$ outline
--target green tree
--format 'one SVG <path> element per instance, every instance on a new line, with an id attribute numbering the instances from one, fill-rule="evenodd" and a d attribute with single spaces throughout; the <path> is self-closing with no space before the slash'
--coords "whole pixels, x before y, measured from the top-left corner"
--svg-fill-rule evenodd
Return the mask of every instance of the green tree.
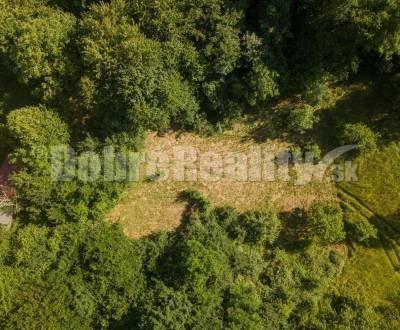
<path id="1" fill-rule="evenodd" d="M 45 2 L 37 0 L 30 4 L 23 1 L 12 2 L 2 1 L 2 9 L 0 15 L 5 16 L 0 29 L 0 52 L 10 71 L 16 74 L 19 80 L 35 89 L 35 93 L 45 100 L 51 100 L 65 88 L 66 82 L 75 72 L 70 56 L 70 42 L 75 29 L 76 20 L 73 16 L 57 9 L 45 6 Z"/>
<path id="2" fill-rule="evenodd" d="M 57 114 L 42 107 L 27 107 L 12 111 L 7 117 L 7 128 L 14 145 L 18 147 L 29 148 L 36 146 L 45 146 L 65 144 L 69 142 L 69 135 L 68 128 L 61 120 Z"/>
<path id="3" fill-rule="evenodd" d="M 61 120 L 57 114 L 40 107 L 27 107 L 12 111 L 8 114 L 6 127 L 8 136 L 15 149 L 11 155 L 11 160 L 22 170 L 24 166 L 34 169 L 39 170 L 39 168 L 47 167 L 49 147 L 61 145 L 68 143 L 69 139 L 69 134 L 68 127 Z"/>
<path id="4" fill-rule="evenodd" d="M 239 280 L 229 288 L 226 311 L 227 317 L 228 329 L 254 329 L 254 330 L 262 328 L 262 320 L 260 316 L 261 299 L 257 293 L 256 287 L 253 283 L 243 280 Z"/>
<path id="5" fill-rule="evenodd" d="M 151 39 L 141 32 L 138 26 L 129 15 L 129 6 L 127 2 L 121 0 L 106 4 L 93 5 L 85 14 L 80 24 L 82 34 L 81 53 L 84 66 L 84 74 L 80 81 L 80 97 L 87 113 L 90 117 L 90 124 L 93 132 L 102 138 L 108 137 L 125 132 L 132 136 L 139 136 L 144 129 L 152 129 L 165 130 L 172 123 L 193 125 L 198 109 L 198 105 L 191 88 L 183 79 L 179 72 L 166 64 L 167 56 L 164 51 L 163 44 L 157 40 Z"/>
<path id="6" fill-rule="evenodd" d="M 103 327 L 107 327 L 110 321 L 116 321 L 121 320 L 131 306 L 135 306 L 143 290 L 144 280 L 141 269 L 142 267 L 140 249 L 124 235 L 120 226 L 115 225 L 111 226 L 100 221 L 93 229 L 91 234 L 85 237 L 80 248 L 80 266 L 88 289 L 95 300 L 97 305 L 98 311 L 94 324 Z"/>
<path id="7" fill-rule="evenodd" d="M 344 240 L 345 236 L 343 218 L 343 213 L 340 207 L 337 205 L 329 203 L 318 203 L 311 207 L 309 214 L 309 222 L 311 229 L 311 233 L 314 239 L 322 244 L 327 244 L 336 243 Z"/>
<path id="8" fill-rule="evenodd" d="M 256 211 L 252 211 L 245 214 L 240 218 L 239 223 L 240 229 L 244 231 L 244 242 L 250 244 L 259 245 L 268 244 L 272 245 L 277 239 L 279 235 L 281 228 L 281 223 L 279 219 L 276 214 L 272 212 Z"/>

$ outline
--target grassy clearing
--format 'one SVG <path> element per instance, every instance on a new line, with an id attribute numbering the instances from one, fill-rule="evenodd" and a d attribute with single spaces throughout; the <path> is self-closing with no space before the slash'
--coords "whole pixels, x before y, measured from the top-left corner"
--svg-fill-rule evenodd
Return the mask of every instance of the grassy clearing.
<path id="1" fill-rule="evenodd" d="M 365 292 L 371 303 L 377 306 L 382 304 L 396 302 L 400 293 L 400 268 L 399 221 L 400 181 L 399 144 L 392 143 L 377 152 L 361 155 L 356 160 L 358 167 L 358 182 L 342 183 L 339 187 L 344 190 L 340 197 L 346 205 L 351 205 L 360 215 L 369 219 L 378 229 L 379 239 L 373 246 L 369 247 L 354 244 L 353 249 L 353 254 L 346 265 L 343 276 L 340 281 L 340 285 L 348 285 L 358 287 Z"/>
<path id="2" fill-rule="evenodd" d="M 132 184 L 123 195 L 120 202 L 109 214 L 110 220 L 121 222 L 127 234 L 132 237 L 139 237 L 150 234 L 159 230 L 172 230 L 179 226 L 185 205 L 177 200 L 178 194 L 189 188 L 193 188 L 199 191 L 216 206 L 231 205 L 240 211 L 244 211 L 256 208 L 273 208 L 281 212 L 287 212 L 295 208 L 306 208 L 316 201 L 336 199 L 335 185 L 328 183 L 315 182 L 304 186 L 296 186 L 291 182 L 276 181 L 272 182 L 237 182 L 223 178 L 217 182 L 207 182 L 199 180 L 195 182 L 178 182 L 171 180 L 159 182 L 140 182 Z M 249 147 L 255 143 L 249 132 L 253 131 L 254 126 L 241 124 L 236 126 L 231 130 L 211 137 L 201 137 L 191 134 L 185 134 L 178 136 L 171 134 L 159 137 L 151 133 L 147 139 L 146 150 L 155 150 L 158 146 L 169 153 L 174 146 L 178 145 L 191 146 L 200 152 L 213 151 L 221 155 L 231 152 L 247 152 Z M 286 149 L 289 145 L 276 140 L 267 140 L 257 145 L 267 147 L 277 153 L 282 149 Z"/>
<path id="3" fill-rule="evenodd" d="M 392 143 L 375 152 L 364 154 L 357 158 L 356 162 L 358 167 L 358 182 L 346 182 L 341 184 L 341 187 L 354 196 L 380 217 L 389 223 L 393 227 L 400 231 L 400 144 L 396 143 Z"/>
<path id="4" fill-rule="evenodd" d="M 398 300 L 400 284 L 400 276 L 394 271 L 391 263 L 383 247 L 367 247 L 355 244 L 353 248 L 352 256 L 348 260 L 344 269 L 344 274 L 340 277 L 338 286 L 349 286 L 362 291 L 372 304 L 376 306 L 396 301 Z"/>
<path id="5" fill-rule="evenodd" d="M 399 144 L 389 142 L 398 138 L 394 123 L 390 121 L 383 110 L 387 108 L 373 85 L 363 82 L 358 82 L 335 88 L 336 100 L 331 102 L 327 108 L 321 110 L 321 121 L 315 132 L 315 139 L 323 144 L 323 150 L 327 151 L 338 146 L 336 138 L 342 124 L 348 122 L 365 122 L 375 131 L 380 133 L 386 146 L 375 153 L 361 155 L 355 159 L 358 166 L 358 182 L 340 184 L 339 188 L 348 193 L 346 197 L 339 194 L 342 201 L 377 226 L 380 238 L 370 246 L 359 245 L 355 243 L 349 248 L 350 256 L 345 266 L 343 274 L 337 283 L 338 287 L 349 286 L 363 292 L 373 305 L 378 306 L 392 303 L 398 300 L 400 283 L 400 276 L 396 269 L 400 261 L 400 251 L 396 227 L 399 223 L 400 189 L 400 159 Z M 141 182 L 133 184 L 124 194 L 120 202 L 108 216 L 113 221 L 121 221 L 127 234 L 132 237 L 140 237 L 161 230 L 172 230 L 179 226 L 185 205 L 176 200 L 178 193 L 188 188 L 195 188 L 200 191 L 217 206 L 229 204 L 242 211 L 254 208 L 272 207 L 282 212 L 289 211 L 297 207 L 307 207 L 315 201 L 336 199 L 337 189 L 333 184 L 316 182 L 306 186 L 296 186 L 289 182 L 256 182 L 250 183 L 230 182 L 222 181 L 215 183 L 195 182 Z M 151 134 L 147 141 L 147 151 L 160 145 L 167 150 L 178 144 L 190 145 L 199 150 L 211 150 L 221 152 L 244 150 L 255 141 L 277 151 L 290 145 L 284 141 L 296 143 L 296 139 L 290 136 L 282 136 L 278 139 L 274 127 L 268 125 L 268 118 L 264 118 L 261 122 L 249 121 L 236 126 L 233 130 L 207 138 L 202 138 L 189 134 L 178 136 L 170 134 L 160 138 Z M 284 102 L 282 107 L 288 106 Z"/>
<path id="6" fill-rule="evenodd" d="M 399 133 L 398 121 L 392 119 L 394 114 L 390 112 L 393 107 L 391 99 L 385 98 L 382 89 L 384 82 L 377 81 L 373 84 L 364 82 L 353 83 L 346 87 L 346 91 L 336 105 L 327 111 L 323 122 L 325 129 L 326 141 L 334 141 L 334 134 L 328 130 L 329 124 L 339 129 L 342 123 L 350 122 L 355 123 L 361 122 L 366 124 L 381 136 L 381 145 L 377 151 L 364 153 L 358 156 L 353 160 L 357 165 L 358 182 L 344 182 L 339 185 L 340 192 L 339 196 L 344 204 L 362 217 L 366 218 L 374 224 L 378 230 L 379 239 L 369 246 L 352 243 L 351 256 L 345 266 L 343 275 L 338 282 L 338 286 L 349 286 L 364 292 L 366 296 L 374 306 L 396 303 L 400 294 L 400 276 L 399 272 L 400 260 L 400 246 L 399 242 L 400 216 L 399 212 L 400 202 L 400 154 Z"/>

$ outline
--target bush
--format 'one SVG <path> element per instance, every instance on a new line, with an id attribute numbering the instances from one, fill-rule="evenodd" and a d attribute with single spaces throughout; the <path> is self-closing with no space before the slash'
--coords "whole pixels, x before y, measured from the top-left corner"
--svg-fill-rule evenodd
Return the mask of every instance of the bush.
<path id="1" fill-rule="evenodd" d="M 372 239 L 376 239 L 378 234 L 377 230 L 374 225 L 373 225 L 365 218 L 356 212 L 350 210 L 346 210 L 344 218 L 346 223 L 346 229 L 351 237 L 351 239 L 360 243 L 365 243 Z"/>
<path id="2" fill-rule="evenodd" d="M 354 235 L 358 242 L 363 242 L 367 241 L 371 239 L 376 239 L 377 237 L 377 229 L 369 222 L 366 219 L 362 218 L 354 224 Z"/>
<path id="3" fill-rule="evenodd" d="M 288 118 L 288 128 L 291 132 L 296 133 L 304 133 L 309 130 L 311 130 L 316 122 L 318 122 L 318 118 L 315 114 L 315 109 L 311 106 L 306 104 L 299 107 L 294 108 L 290 110 Z"/>
<path id="4" fill-rule="evenodd" d="M 344 225 L 343 220 L 343 214 L 341 209 L 338 205 L 329 203 L 318 203 L 313 206 L 310 211 L 309 220 L 312 235 L 315 240 L 324 245 L 339 242 L 345 239 Z"/>
<path id="5" fill-rule="evenodd" d="M 341 254 L 336 251 L 330 251 L 329 255 L 329 259 L 334 265 L 338 266 L 344 263 L 344 258 Z"/>
<path id="6" fill-rule="evenodd" d="M 300 161 L 302 162 L 304 160 L 307 162 L 318 162 L 321 158 L 321 152 L 320 148 L 317 143 L 309 142 L 302 148 L 298 146 L 293 146 L 290 148 L 290 152 L 292 156 L 292 158 L 295 162 Z"/>
<path id="7" fill-rule="evenodd" d="M 316 108 L 321 109 L 325 109 L 334 106 L 335 102 L 338 97 L 335 92 L 335 88 L 331 88 L 332 77 L 328 75 L 316 80 L 311 82 L 307 87 L 305 93 L 305 98 L 307 102 Z"/>
<path id="8" fill-rule="evenodd" d="M 358 123 L 354 124 L 345 124 L 341 138 L 342 144 L 354 144 L 359 146 L 360 150 L 372 150 L 376 149 L 377 145 L 377 140 L 379 135 L 373 132 L 369 127 L 362 123 Z"/>
<path id="9" fill-rule="evenodd" d="M 9 113 L 7 117 L 6 130 L 7 137 L 10 141 L 10 144 L 15 147 L 10 157 L 12 163 L 18 167 L 26 166 L 36 170 L 49 167 L 48 160 L 49 151 L 51 146 L 57 146 L 67 144 L 70 138 L 67 125 L 62 121 L 56 113 L 47 110 L 41 107 L 27 107 L 15 110 Z"/>
<path id="10" fill-rule="evenodd" d="M 276 240 L 280 232 L 281 227 L 281 223 L 277 215 L 272 212 L 258 211 L 250 211 L 241 218 L 239 222 L 241 227 L 244 231 L 244 241 L 249 244 L 256 245 L 261 245 L 266 243 L 273 244 Z"/>
<path id="11" fill-rule="evenodd" d="M 7 130 L 15 145 L 25 148 L 31 148 L 36 145 L 46 146 L 64 144 L 68 142 L 69 138 L 68 128 L 55 113 L 40 107 L 26 107 L 10 112 L 7 117 Z"/>

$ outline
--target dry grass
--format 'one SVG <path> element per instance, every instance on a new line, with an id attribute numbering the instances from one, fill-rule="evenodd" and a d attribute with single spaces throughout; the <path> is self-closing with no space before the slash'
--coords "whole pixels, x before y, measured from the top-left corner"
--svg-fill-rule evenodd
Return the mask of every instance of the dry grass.
<path id="1" fill-rule="evenodd" d="M 127 235 L 135 238 L 144 236 L 160 230 L 172 230 L 179 226 L 185 206 L 182 202 L 177 201 L 177 196 L 180 192 L 189 188 L 193 188 L 199 191 L 212 201 L 215 206 L 230 205 L 241 211 L 257 208 L 272 207 L 279 211 L 286 212 L 298 207 L 309 207 L 314 201 L 336 199 L 334 184 L 315 182 L 305 186 L 296 186 L 290 182 L 237 182 L 223 177 L 217 182 L 206 182 L 201 180 L 194 182 L 179 182 L 168 179 L 166 181 L 152 182 L 143 181 L 132 184 L 123 195 L 119 204 L 110 212 L 109 217 L 111 221 L 121 221 Z M 200 152 L 213 151 L 221 155 L 231 152 L 247 152 L 249 147 L 255 143 L 249 136 L 250 126 L 242 124 L 236 126 L 230 131 L 210 137 L 202 137 L 186 133 L 178 136 L 172 133 L 160 137 L 150 132 L 147 139 L 146 150 L 154 150 L 159 146 L 169 154 L 173 147 L 178 145 L 191 146 Z M 277 140 L 268 140 L 259 146 L 265 146 L 277 153 L 289 146 Z"/>

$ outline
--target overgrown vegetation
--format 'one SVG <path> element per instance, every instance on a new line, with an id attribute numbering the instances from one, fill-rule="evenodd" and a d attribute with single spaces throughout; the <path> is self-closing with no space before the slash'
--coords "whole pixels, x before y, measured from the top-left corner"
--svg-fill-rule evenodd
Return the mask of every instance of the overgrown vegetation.
<path id="1" fill-rule="evenodd" d="M 370 306 L 362 296 L 346 289 L 336 290 L 331 286 L 343 270 L 345 255 L 312 242 L 314 227 L 319 230 L 320 224 L 303 222 L 310 234 L 300 238 L 310 242 L 294 251 L 285 249 L 285 227 L 275 213 L 257 211 L 241 214 L 229 207 L 215 209 L 198 192 L 190 191 L 182 195 L 188 202 L 187 222 L 177 232 L 157 234 L 150 238 L 131 240 L 125 237 L 119 227 L 107 225 L 100 221 L 93 225 L 68 223 L 54 227 L 28 225 L 21 228 L 12 235 L 3 232 L 2 259 L 2 278 L 7 279 L 3 292 L 2 328 L 23 328 L 44 322 L 49 327 L 60 328 L 76 324 L 78 328 L 103 327 L 166 328 L 173 327 L 184 328 L 211 327 L 215 329 L 245 327 L 253 329 L 265 328 L 310 327 L 327 328 L 339 323 L 353 328 L 361 325 L 366 328 L 379 327 L 384 320 L 378 309 Z M 322 205 L 315 208 L 319 217 L 332 217 L 335 206 Z"/>
<path id="2" fill-rule="evenodd" d="M 151 329 L 331 329 L 397 329 L 400 323 L 398 286 L 394 275 L 385 269 L 391 280 L 384 283 L 387 290 L 374 300 L 343 281 L 359 273 L 372 287 L 371 272 L 365 272 L 365 255 L 386 255 L 395 272 L 400 268 L 398 143 L 400 46 L 400 3 L 396 0 L 288 0 L 284 1 L 170 0 L 151 1 L 133 0 L 98 1 L 94 0 L 0 0 L 0 139 L 0 157 L 11 162 L 17 171 L 8 179 L 15 192 L 16 213 L 11 230 L 0 229 L 0 327 L 6 329 L 49 328 L 53 329 L 126 328 Z M 359 166 L 360 181 L 356 184 L 341 184 L 341 204 L 317 203 L 309 209 L 295 210 L 286 215 L 264 208 L 241 213 L 231 207 L 215 208 L 197 191 L 189 191 L 179 196 L 187 202 L 185 223 L 173 233 L 162 232 L 140 239 L 127 238 L 119 226 L 108 224 L 103 218 L 123 191 L 126 182 L 90 181 L 78 177 L 57 183 L 51 175 L 49 146 L 70 144 L 79 152 L 78 161 L 85 161 L 85 151 L 100 151 L 103 146 L 113 144 L 117 150 L 140 150 L 147 129 L 163 133 L 170 129 L 207 134 L 226 129 L 246 113 L 265 119 L 276 135 L 294 143 L 293 154 L 301 148 L 319 159 L 322 152 L 339 143 L 360 145 L 360 152 L 354 160 Z M 340 98 L 334 92 L 353 78 L 361 80 L 359 89 Z M 289 100 L 288 107 L 278 114 L 270 105 L 282 99 Z"/>

